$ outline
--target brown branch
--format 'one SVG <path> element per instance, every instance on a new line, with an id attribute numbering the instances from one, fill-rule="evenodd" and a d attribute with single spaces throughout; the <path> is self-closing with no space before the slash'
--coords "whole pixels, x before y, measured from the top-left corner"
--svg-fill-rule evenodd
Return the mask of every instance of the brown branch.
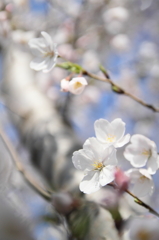
<path id="1" fill-rule="evenodd" d="M 142 206 L 147 209 L 149 210 L 149 212 L 158 217 L 159 217 L 159 213 L 157 212 L 151 207 L 136 196 L 127 189 L 125 190 L 124 191 L 134 198 L 134 201 L 141 206 Z M 112 183 L 107 184 L 115 189 L 118 189 L 119 190 L 118 186 L 113 182 L 113 183 Z"/>
<path id="2" fill-rule="evenodd" d="M 125 190 L 125 192 L 126 192 L 131 196 L 133 197 L 136 203 L 144 207 L 149 210 L 149 212 L 153 214 L 158 217 L 159 217 L 159 213 L 157 212 L 147 204 L 145 203 L 136 196 L 129 191 L 130 190 Z"/>
<path id="3" fill-rule="evenodd" d="M 44 189 L 40 186 L 39 185 L 27 171 L 25 171 L 25 170 L 21 161 L 21 160 L 15 150 L 10 141 L 6 135 L 3 131 L 1 127 L 0 129 L 0 135 L 10 155 L 13 160 L 18 171 L 22 174 L 24 178 L 33 189 L 40 195 L 49 202 L 51 199 L 52 192 L 48 191 Z M 137 197 L 128 190 L 125 190 L 128 194 L 134 198 L 136 203 L 144 207 L 149 210 L 149 212 L 153 214 L 158 217 L 159 217 L 159 214 L 152 208 Z M 109 184 L 109 186 L 111 186 L 114 188 L 116 188 L 114 184 Z"/>
<path id="4" fill-rule="evenodd" d="M 103 78 L 97 75 L 91 73 L 85 70 L 83 70 L 83 74 L 92 78 L 98 80 L 109 83 L 111 86 L 113 91 L 120 94 L 123 94 L 129 97 L 145 107 L 146 107 L 154 111 L 155 112 L 159 112 L 159 108 L 157 108 L 150 104 L 145 103 L 144 101 L 128 92 L 119 86 L 110 79 L 108 74 L 107 73 L 104 69 L 101 69 L 101 70 L 105 76 L 105 78 Z"/>
<path id="5" fill-rule="evenodd" d="M 18 171 L 22 174 L 24 178 L 33 189 L 45 199 L 50 202 L 52 193 L 49 191 L 47 191 L 40 186 L 39 185 L 28 172 L 26 172 L 24 168 L 20 158 L 12 145 L 10 141 L 4 132 L 0 126 L 0 134 L 1 138 L 5 145 L 16 167 Z"/>

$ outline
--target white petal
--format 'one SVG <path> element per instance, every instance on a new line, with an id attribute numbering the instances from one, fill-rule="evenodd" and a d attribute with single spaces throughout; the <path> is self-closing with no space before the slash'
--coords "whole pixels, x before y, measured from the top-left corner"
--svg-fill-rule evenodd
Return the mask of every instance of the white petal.
<path id="1" fill-rule="evenodd" d="M 83 171 L 87 170 L 89 171 L 93 169 L 93 165 L 91 164 L 93 164 L 92 160 L 88 157 L 89 156 L 85 154 L 87 153 L 82 149 L 83 150 L 75 151 L 73 154 L 72 161 L 75 167 L 76 168 L 80 170 L 84 170 Z"/>
<path id="2" fill-rule="evenodd" d="M 33 69 L 37 71 L 42 70 L 45 64 L 45 59 L 43 58 L 37 58 L 33 59 L 30 63 L 30 68 Z"/>
<path id="3" fill-rule="evenodd" d="M 46 68 L 42 71 L 45 73 L 46 73 L 52 70 L 53 67 L 55 66 L 56 62 L 55 58 L 50 58 L 46 64 Z"/>
<path id="4" fill-rule="evenodd" d="M 96 121 L 95 121 L 94 125 L 95 131 L 96 136 L 99 141 L 103 143 L 107 143 L 106 142 L 107 137 L 109 137 L 109 135 L 114 135 L 114 133 L 110 123 L 106 120 L 104 119 L 100 119 Z"/>
<path id="5" fill-rule="evenodd" d="M 120 139 L 120 140 L 116 142 L 114 146 L 117 148 L 121 147 L 128 143 L 130 140 L 130 134 L 128 134 L 126 135 Z"/>
<path id="6" fill-rule="evenodd" d="M 113 129 L 113 131 L 115 135 L 117 140 L 123 137 L 125 132 L 125 123 L 119 118 L 116 119 L 111 122 L 111 125 Z"/>
<path id="7" fill-rule="evenodd" d="M 29 44 L 29 46 L 33 49 L 31 50 L 36 49 L 34 50 L 41 52 L 39 53 L 43 53 L 43 54 L 47 52 L 47 48 L 45 43 L 44 40 L 45 39 L 39 38 L 34 38 L 36 39 L 31 39 L 28 44 Z"/>
<path id="8" fill-rule="evenodd" d="M 139 134 L 136 134 L 132 136 L 131 139 L 131 143 L 141 149 L 148 149 L 152 147 L 153 145 L 154 147 L 154 142 L 144 136 Z"/>
<path id="9" fill-rule="evenodd" d="M 102 154 L 104 150 L 104 146 L 95 138 L 93 137 L 88 139 L 87 139 L 84 144 L 83 147 L 83 148 L 88 150 L 92 152 L 93 152 L 94 156 L 96 160 L 96 161 L 101 159 L 102 161 L 103 157 L 102 159 Z"/>
<path id="10" fill-rule="evenodd" d="M 138 179 L 135 183 L 133 188 L 132 191 L 135 195 L 139 197 L 143 197 L 147 195 L 152 194 L 154 187 L 154 185 L 152 179 L 145 178 L 144 180 Z"/>
<path id="11" fill-rule="evenodd" d="M 103 153 L 102 160 L 102 161 L 104 164 L 105 165 L 112 165 L 116 166 L 117 165 L 116 150 L 113 146 L 111 146 L 107 148 L 106 147 Z"/>
<path id="12" fill-rule="evenodd" d="M 139 169 L 130 169 L 124 173 L 130 178 L 132 183 L 135 183 L 140 177 L 142 173 L 140 173 Z"/>
<path id="13" fill-rule="evenodd" d="M 83 77 L 76 77 L 71 80 L 71 84 L 73 84 L 77 82 L 79 82 L 83 85 L 88 85 L 88 84 L 85 78 Z"/>
<path id="14" fill-rule="evenodd" d="M 99 171 L 92 171 L 88 172 L 88 174 L 86 176 L 85 175 L 81 182 L 79 187 L 82 192 L 89 194 L 99 190 L 101 187 L 101 186 L 99 182 Z"/>
<path id="15" fill-rule="evenodd" d="M 141 167 L 145 166 L 146 162 L 148 158 L 148 156 L 141 153 L 142 148 L 141 150 L 140 147 L 141 146 L 135 146 L 132 144 L 131 144 L 127 146 L 124 153 L 124 157 L 129 161 L 131 162 L 132 166 L 137 167 Z"/>
<path id="16" fill-rule="evenodd" d="M 74 86 L 69 84 L 69 91 L 74 94 L 79 95 L 84 91 L 85 87 L 86 86 L 82 86 L 76 89 L 75 90 Z"/>
<path id="17" fill-rule="evenodd" d="M 109 166 L 105 167 L 101 170 L 99 178 L 99 181 L 102 186 L 104 186 L 109 183 L 113 181 L 114 179 L 114 167 L 112 166 Z"/>
<path id="18" fill-rule="evenodd" d="M 53 51 L 53 42 L 51 36 L 47 33 L 43 31 L 42 33 L 41 31 L 41 35 L 45 38 L 44 39 L 49 51 L 51 51 L 49 50 Z"/>
<path id="19" fill-rule="evenodd" d="M 158 166 L 157 157 L 155 157 L 151 156 L 148 160 L 147 165 L 148 170 L 150 174 L 155 174 L 158 168 Z"/>

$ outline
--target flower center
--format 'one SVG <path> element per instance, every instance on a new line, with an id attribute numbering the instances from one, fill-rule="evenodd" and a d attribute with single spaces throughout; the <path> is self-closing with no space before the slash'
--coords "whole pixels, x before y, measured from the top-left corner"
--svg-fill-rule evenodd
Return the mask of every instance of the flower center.
<path id="1" fill-rule="evenodd" d="M 150 240 L 151 238 L 150 234 L 148 234 L 150 233 L 145 230 L 142 230 L 142 229 L 138 232 L 137 236 L 139 240 Z"/>
<path id="2" fill-rule="evenodd" d="M 148 178 L 146 177 L 147 176 L 141 175 L 139 179 L 141 183 L 142 182 L 144 181 Z"/>
<path id="3" fill-rule="evenodd" d="M 94 170 L 98 170 L 101 171 L 102 170 L 104 166 L 102 162 L 96 161 L 92 164 L 94 168 Z"/>
<path id="4" fill-rule="evenodd" d="M 49 57 L 47 56 L 52 57 L 54 56 L 54 51 L 49 52 L 45 53 L 45 57 Z"/>
<path id="5" fill-rule="evenodd" d="M 152 153 L 150 148 L 148 151 L 147 149 L 143 149 L 142 154 L 143 155 L 147 156 L 148 158 L 151 157 Z"/>
<path id="6" fill-rule="evenodd" d="M 83 86 L 82 85 L 80 82 L 76 82 L 74 85 L 74 89 L 77 89 Z"/>
<path id="7" fill-rule="evenodd" d="M 108 134 L 107 139 L 106 137 L 106 141 L 112 143 L 110 142 L 114 142 L 116 140 L 116 136 L 112 134 Z"/>

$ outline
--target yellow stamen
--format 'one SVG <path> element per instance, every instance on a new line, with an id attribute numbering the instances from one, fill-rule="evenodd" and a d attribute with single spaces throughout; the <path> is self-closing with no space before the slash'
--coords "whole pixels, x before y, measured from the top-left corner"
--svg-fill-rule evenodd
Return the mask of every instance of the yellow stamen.
<path id="1" fill-rule="evenodd" d="M 80 82 L 76 82 L 74 86 L 74 89 L 77 89 L 83 86 L 82 85 Z"/>
<path id="2" fill-rule="evenodd" d="M 145 181 L 146 178 L 147 180 L 147 177 L 143 175 L 142 176 L 141 175 L 139 179 L 141 182 Z"/>
<path id="3" fill-rule="evenodd" d="M 111 142 L 110 143 L 115 141 L 116 137 L 115 135 L 109 134 L 107 138 L 106 139 L 107 142 Z"/>
<path id="4" fill-rule="evenodd" d="M 47 56 L 53 57 L 54 56 L 54 52 L 52 51 L 53 52 L 49 52 L 45 53 L 45 57 L 49 57 Z"/>
<path id="5" fill-rule="evenodd" d="M 151 150 L 149 150 L 143 149 L 142 154 L 143 155 L 150 157 L 151 155 Z"/>
<path id="6" fill-rule="evenodd" d="M 92 164 L 94 168 L 94 170 L 102 170 L 102 169 L 104 166 L 102 162 L 97 161 Z"/>

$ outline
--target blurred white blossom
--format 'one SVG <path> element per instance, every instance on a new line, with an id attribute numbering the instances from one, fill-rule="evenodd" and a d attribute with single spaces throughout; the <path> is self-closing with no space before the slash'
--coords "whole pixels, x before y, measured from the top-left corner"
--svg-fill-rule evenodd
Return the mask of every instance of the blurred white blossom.
<path id="1" fill-rule="evenodd" d="M 87 84 L 88 86 L 88 84 L 85 78 L 83 77 L 75 77 L 77 78 L 73 78 L 70 82 L 69 80 L 69 91 L 74 94 L 77 95 L 81 94 L 84 90 L 86 86 Z"/>
<path id="2" fill-rule="evenodd" d="M 58 55 L 58 51 L 57 50 L 56 45 L 52 40 L 49 34 L 45 32 L 41 32 L 41 36 L 42 34 L 43 38 L 34 38 L 30 40 L 28 44 L 32 49 L 33 54 L 37 57 L 31 61 L 30 66 L 33 69 L 37 71 L 43 70 L 41 71 L 46 72 L 48 72 L 55 66 Z"/>
<path id="3" fill-rule="evenodd" d="M 61 91 L 65 92 L 69 92 L 68 91 L 72 93 L 73 94 L 78 95 L 82 93 L 86 85 L 88 84 L 85 78 L 83 77 L 77 77 L 75 78 L 71 78 L 73 79 L 69 81 L 68 79 L 62 79 L 61 82 Z"/>
<path id="4" fill-rule="evenodd" d="M 129 13 L 127 9 L 123 7 L 114 7 L 116 8 L 111 8 L 104 12 L 103 17 L 104 21 L 107 23 L 112 22 L 110 21 L 117 20 L 123 22 L 127 21 L 129 16 Z"/>
<path id="5" fill-rule="evenodd" d="M 100 189 L 101 187 L 106 185 L 114 180 L 114 173 L 115 167 L 117 164 L 116 153 L 116 149 L 112 146 L 105 148 L 104 145 L 100 144 L 97 140 L 96 138 L 91 138 L 87 139 L 83 146 L 83 149 L 74 152 L 73 155 L 72 160 L 75 167 L 76 168 L 84 171 L 84 175 L 85 175 L 80 184 L 80 190 L 85 193 L 89 194 L 94 192 Z"/>
<path id="6" fill-rule="evenodd" d="M 130 229 L 129 235 L 131 240 L 158 240 L 159 238 L 159 221 L 157 219 L 151 218 L 138 218 L 134 218 L 130 223 L 129 227 Z"/>
<path id="7" fill-rule="evenodd" d="M 143 197 L 147 195 L 151 195 L 154 189 L 154 184 L 152 179 L 151 176 L 146 169 L 131 169 L 126 172 L 127 176 L 128 175 L 130 179 L 130 181 L 133 185 L 132 190 L 131 188 L 132 193 L 136 195 L 138 197 Z"/>
<path id="8" fill-rule="evenodd" d="M 124 155 L 127 160 L 135 167 L 142 167 L 146 165 L 147 163 L 147 167 L 150 174 L 155 174 L 158 168 L 158 157 L 156 144 L 152 141 L 144 136 L 139 134 L 138 134 L 131 136 L 131 144 L 128 145 L 125 150 Z"/>
<path id="9" fill-rule="evenodd" d="M 118 148 L 123 146 L 128 143 L 130 138 L 130 134 L 128 134 L 124 136 L 125 132 L 125 123 L 119 118 L 116 119 L 111 122 L 111 123 L 104 119 L 100 119 L 96 121 L 95 122 L 94 126 L 95 130 L 95 133 L 98 141 L 105 145 L 112 145 L 116 148 Z"/>
<path id="10" fill-rule="evenodd" d="M 118 35 L 114 37 L 111 41 L 111 45 L 114 49 L 123 52 L 121 51 L 125 51 L 129 50 L 130 46 L 130 41 L 126 34 L 118 34 Z"/>

